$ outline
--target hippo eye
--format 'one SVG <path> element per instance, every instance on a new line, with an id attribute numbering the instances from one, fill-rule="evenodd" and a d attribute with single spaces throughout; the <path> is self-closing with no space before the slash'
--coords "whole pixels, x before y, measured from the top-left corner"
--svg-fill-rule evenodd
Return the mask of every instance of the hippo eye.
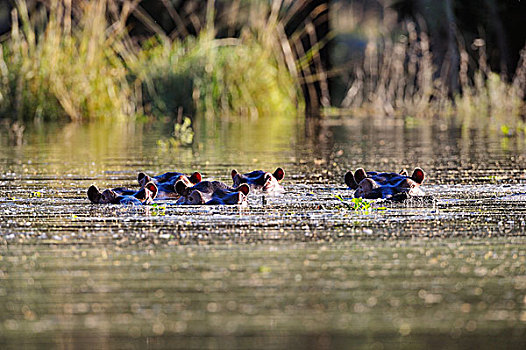
<path id="1" fill-rule="evenodd" d="M 263 186 L 267 182 L 269 177 L 267 176 L 270 174 L 263 174 L 257 178 L 255 182 L 257 184 Z"/>
<path id="2" fill-rule="evenodd" d="M 114 193 L 109 190 L 105 190 L 102 194 L 102 197 L 103 201 L 108 202 L 109 202 L 115 197 Z"/>
<path id="3" fill-rule="evenodd" d="M 202 199 L 198 192 L 196 191 L 192 193 L 189 198 L 189 202 L 192 204 L 200 204 L 202 203 Z"/>

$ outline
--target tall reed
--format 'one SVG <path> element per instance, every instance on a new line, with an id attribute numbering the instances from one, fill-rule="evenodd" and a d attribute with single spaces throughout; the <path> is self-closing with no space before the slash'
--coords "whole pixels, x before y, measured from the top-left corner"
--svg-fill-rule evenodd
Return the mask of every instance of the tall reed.
<path id="1" fill-rule="evenodd" d="M 406 22 L 406 34 L 400 36 L 398 41 L 393 42 L 392 40 L 385 38 L 378 44 L 374 42 L 369 42 L 365 50 L 363 61 L 354 66 L 354 79 L 342 103 L 343 108 L 359 110 L 366 114 L 383 115 L 389 115 L 400 113 L 414 115 L 424 115 L 430 113 L 431 97 L 437 90 L 433 76 L 434 68 L 432 62 L 432 55 L 429 49 L 429 40 L 425 34 L 418 35 L 414 23 Z"/>
<path id="2" fill-rule="evenodd" d="M 262 7 L 258 18 L 264 18 L 264 22 L 248 21 L 238 38 L 215 39 L 213 1 L 209 1 L 207 22 L 200 34 L 196 37 L 170 41 L 161 35 L 144 45 L 135 59 L 128 63 L 132 74 L 143 83 L 143 97 L 146 103 L 146 110 L 155 114 L 176 115 L 181 106 L 186 113 L 199 113 L 211 118 L 226 120 L 239 117 L 256 118 L 263 116 L 269 117 L 295 114 L 300 99 L 295 75 L 290 71 L 278 37 L 279 28 L 274 13 L 267 7 Z"/>
<path id="3" fill-rule="evenodd" d="M 428 37 L 425 32 L 417 32 L 415 24 L 411 22 L 406 22 L 397 40 L 383 37 L 376 41 L 372 40 L 368 42 L 363 58 L 352 66 L 352 78 L 341 106 L 348 113 L 359 115 L 384 115 L 413 116 L 458 115 L 467 122 L 483 117 L 501 123 L 509 123 L 523 127 L 520 115 L 526 113 L 524 97 L 526 92 L 526 47 L 522 52 L 521 58 L 512 83 L 508 82 L 490 70 L 485 51 L 484 40 L 478 39 L 472 44 L 478 48 L 478 60 L 471 60 L 463 46 L 458 47 L 461 54 L 458 83 L 460 90 L 452 99 L 442 78 L 437 73 L 438 69 L 433 63 L 433 56 L 430 50 Z"/>
<path id="4" fill-rule="evenodd" d="M 170 40 L 168 36 L 159 31 L 156 36 L 140 47 L 132 44 L 125 27 L 127 15 L 132 12 L 139 13 L 142 20 L 156 28 L 155 23 L 141 7 L 139 1 L 96 0 L 92 1 L 51 0 L 46 12 L 29 14 L 25 0 L 16 0 L 16 9 L 13 13 L 13 28 L 10 38 L 3 43 L 0 58 L 0 113 L 24 119 L 68 117 L 73 120 L 114 119 L 133 118 L 137 113 L 152 114 L 158 116 L 176 116 L 182 111 L 188 114 L 199 113 L 222 119 L 236 118 L 240 116 L 255 117 L 295 114 L 301 100 L 295 75 L 289 70 L 295 63 L 282 53 L 283 31 L 277 21 L 277 7 L 266 6 L 250 9 L 258 20 L 245 23 L 241 35 L 235 38 L 215 39 L 214 2 L 208 0 L 206 22 L 198 37 L 188 37 L 183 40 Z M 37 31 L 35 23 L 37 18 L 43 18 L 42 31 Z M 108 23 L 108 18 L 114 18 L 113 23 Z"/>
<path id="5" fill-rule="evenodd" d="M 111 31 L 106 20 L 107 0 L 99 0 L 78 3 L 75 9 L 79 11 L 78 22 L 72 22 L 72 0 L 59 1 L 52 0 L 49 9 L 49 16 L 44 13 L 45 29 L 41 34 L 35 30 L 24 0 L 16 0 L 17 7 L 13 14 L 13 25 L 10 39 L 3 46 L 3 54 L 0 58 L 2 93 L 0 105 L 5 113 L 15 113 L 19 118 L 28 119 L 41 117 L 52 119 L 65 115 L 74 120 L 89 119 L 121 118 L 134 112 L 134 104 L 132 91 L 126 79 L 126 67 L 114 48 L 114 44 L 122 33 L 117 30 Z"/>
<path id="6" fill-rule="evenodd" d="M 487 61 L 484 42 L 481 38 L 475 41 L 479 54 L 478 65 L 473 75 L 473 80 L 468 74 L 470 60 L 467 53 L 464 49 L 461 52 L 460 83 L 462 88 L 462 94 L 457 95 L 455 99 L 456 108 L 456 112 L 467 121 L 471 122 L 476 120 L 482 116 L 488 117 L 501 123 L 509 125 L 523 124 L 521 120 L 517 117 L 526 113 L 525 97 L 526 89 L 526 48 L 522 50 L 520 60 L 512 82 L 510 83 L 501 78 L 498 74 L 490 70 Z"/>

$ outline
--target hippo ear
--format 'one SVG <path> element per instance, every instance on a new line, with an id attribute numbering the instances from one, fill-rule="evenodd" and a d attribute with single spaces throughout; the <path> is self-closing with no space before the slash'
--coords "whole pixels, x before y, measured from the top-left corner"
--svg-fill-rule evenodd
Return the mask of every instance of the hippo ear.
<path id="1" fill-rule="evenodd" d="M 157 186 L 152 182 L 150 181 L 145 185 L 145 189 L 149 190 L 152 194 L 151 198 L 154 199 L 156 197 L 158 190 Z"/>
<path id="2" fill-rule="evenodd" d="M 403 176 L 408 176 L 408 172 L 405 168 L 403 169 L 398 173 Z"/>
<path id="3" fill-rule="evenodd" d="M 425 179 L 425 175 L 424 171 L 420 168 L 416 167 L 418 168 L 415 168 L 411 177 L 416 183 L 421 184 L 423 183 Z"/>
<path id="4" fill-rule="evenodd" d="M 350 171 L 345 174 L 345 182 L 349 188 L 353 189 L 357 189 L 358 185 L 355 180 L 352 172 Z"/>
<path id="5" fill-rule="evenodd" d="M 359 168 L 355 171 L 354 175 L 354 179 L 357 184 L 360 184 L 362 180 L 363 180 L 368 176 L 363 168 Z"/>
<path id="6" fill-rule="evenodd" d="M 283 169 L 281 168 L 277 168 L 273 174 L 274 177 L 279 181 L 281 181 L 284 177 L 285 174 Z"/>
<path id="7" fill-rule="evenodd" d="M 232 179 L 236 178 L 234 177 L 239 174 L 237 170 L 235 169 L 234 168 L 231 172 Z"/>
<path id="8" fill-rule="evenodd" d="M 142 172 L 141 171 L 138 175 L 138 183 L 142 186 L 151 181 L 151 177 Z"/>
<path id="9" fill-rule="evenodd" d="M 99 190 L 95 185 L 91 185 L 88 190 L 87 193 L 89 199 L 92 203 L 99 204 L 101 199 L 101 194 Z"/>
<path id="10" fill-rule="evenodd" d="M 188 187 L 186 183 L 185 185 L 185 182 L 181 180 L 179 180 L 175 185 L 175 191 L 181 196 L 186 196 L 188 193 Z"/>
<path id="11" fill-rule="evenodd" d="M 194 172 L 190 177 L 189 179 L 192 184 L 196 184 L 200 182 L 201 182 L 202 178 L 201 174 L 198 172 Z"/>
<path id="12" fill-rule="evenodd" d="M 247 184 L 244 184 L 240 185 L 240 186 L 236 188 L 236 191 L 243 193 L 244 195 L 248 195 L 248 194 L 250 190 L 249 186 Z"/>

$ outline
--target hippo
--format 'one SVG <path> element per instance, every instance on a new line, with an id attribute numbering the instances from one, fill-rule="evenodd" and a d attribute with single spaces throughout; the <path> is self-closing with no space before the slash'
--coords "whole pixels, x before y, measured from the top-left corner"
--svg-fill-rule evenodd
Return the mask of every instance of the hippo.
<path id="1" fill-rule="evenodd" d="M 177 193 L 181 196 L 177 203 L 177 204 L 188 205 L 199 205 L 204 204 L 211 205 L 234 204 L 240 204 L 244 203 L 251 188 L 246 184 L 242 184 L 236 188 L 233 188 L 219 181 L 203 181 L 193 186 L 189 186 L 183 181 L 178 181 L 175 186 Z"/>
<path id="2" fill-rule="evenodd" d="M 383 198 L 397 201 L 401 201 L 413 196 L 423 196 L 424 192 L 420 189 L 420 185 L 425 181 L 425 174 L 423 169 L 416 167 L 411 176 L 408 176 L 408 172 L 404 169 L 399 173 L 375 172 L 367 172 L 362 168 L 357 169 L 354 174 L 349 171 L 345 176 L 345 182 L 350 188 L 355 190 L 354 198 L 378 199 Z"/>
<path id="3" fill-rule="evenodd" d="M 201 174 L 199 172 L 195 172 L 190 176 L 177 172 L 169 172 L 156 176 L 152 177 L 142 172 L 138 174 L 138 179 L 139 185 L 143 188 L 147 183 L 151 182 L 155 183 L 158 189 L 157 199 L 162 199 L 179 198 L 179 196 L 175 190 L 175 184 L 180 180 L 184 182 L 189 186 L 192 186 L 200 182 L 202 178 Z"/>
<path id="4" fill-rule="evenodd" d="M 152 182 L 148 182 L 145 186 L 137 191 L 130 190 L 125 188 L 121 188 L 107 189 L 102 192 L 94 185 L 90 186 L 87 192 L 88 197 L 91 202 L 95 204 L 125 204 L 134 205 L 151 204 L 156 197 L 158 190 L 156 185 Z"/>
<path id="5" fill-rule="evenodd" d="M 233 181 L 233 187 L 237 187 L 242 184 L 246 184 L 250 186 L 250 189 L 256 193 L 279 194 L 284 192 L 284 188 L 280 185 L 280 181 L 283 179 L 285 174 L 283 168 L 278 168 L 272 173 L 259 170 L 254 171 L 244 174 L 240 174 L 236 169 L 232 170 L 231 174 Z"/>

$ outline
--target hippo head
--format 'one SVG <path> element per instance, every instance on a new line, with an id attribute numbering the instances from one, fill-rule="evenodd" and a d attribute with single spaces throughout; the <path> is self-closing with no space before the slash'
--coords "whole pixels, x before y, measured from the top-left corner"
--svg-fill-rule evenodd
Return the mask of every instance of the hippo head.
<path id="1" fill-rule="evenodd" d="M 180 180 L 185 181 L 189 185 L 197 184 L 202 180 L 202 176 L 199 172 L 195 172 L 189 177 L 181 173 L 172 172 L 157 176 L 153 178 L 146 174 L 141 171 L 138 175 L 138 182 L 141 187 L 144 187 L 147 183 L 151 181 L 156 182 L 170 182 L 174 184 Z"/>
<path id="2" fill-rule="evenodd" d="M 189 205 L 200 205 L 205 203 L 207 199 L 204 193 L 198 189 L 192 187 L 194 186 L 189 186 L 187 182 L 183 180 L 179 180 L 175 185 L 175 189 L 177 193 L 180 197 L 176 204 Z"/>
<path id="3" fill-rule="evenodd" d="M 88 198 L 92 203 L 97 204 L 107 204 L 114 203 L 115 199 L 118 197 L 117 193 L 110 189 L 107 189 L 102 192 L 94 185 L 91 185 L 88 190 L 87 192 Z"/>
<path id="4" fill-rule="evenodd" d="M 157 195 L 157 187 L 153 182 L 149 182 L 143 188 L 131 195 L 126 195 L 120 194 L 115 191 L 111 189 L 107 189 L 102 192 L 94 185 L 90 186 L 87 192 L 88 197 L 91 202 L 97 204 L 150 204 Z"/>
<path id="5" fill-rule="evenodd" d="M 365 178 L 359 183 L 354 194 L 355 199 L 356 198 L 365 198 L 372 199 L 381 198 L 381 192 L 377 190 L 380 188 L 380 185 L 372 179 L 370 178 Z"/>
<path id="6" fill-rule="evenodd" d="M 237 187 L 244 183 L 250 186 L 251 190 L 256 192 L 273 193 L 283 193 L 284 191 L 283 187 L 278 183 L 283 179 L 285 174 L 283 168 L 277 168 L 274 173 L 267 172 L 260 170 L 253 171 L 249 173 L 244 174 L 240 174 L 236 169 L 232 170 L 231 174 L 233 181 L 233 186 Z"/>
<path id="7" fill-rule="evenodd" d="M 109 204 L 116 203 L 117 197 L 118 199 L 118 194 L 112 190 L 111 189 L 107 189 L 103 191 L 101 195 L 101 204 Z"/>
<path id="8" fill-rule="evenodd" d="M 251 188 L 246 184 L 242 184 L 236 188 L 232 189 L 218 189 L 213 193 L 211 199 L 205 204 L 214 205 L 232 205 L 241 204 L 245 203 L 249 192 Z"/>
<path id="9" fill-rule="evenodd" d="M 94 185 L 91 185 L 88 190 L 87 192 L 88 198 L 92 203 L 97 204 L 106 204 L 115 203 L 117 197 L 118 197 L 117 193 L 110 189 L 107 189 L 102 192 Z"/>
<path id="10" fill-rule="evenodd" d="M 367 172 L 362 168 L 358 168 L 354 174 L 350 171 L 345 174 L 345 182 L 349 188 L 357 190 L 358 184 L 364 179 L 368 177 L 374 180 L 379 183 L 382 183 L 391 180 L 391 179 L 399 176 L 408 177 L 408 173 L 406 169 L 402 169 L 399 173 L 387 173 L 371 172 Z"/>
<path id="11" fill-rule="evenodd" d="M 418 187 L 425 181 L 425 174 L 421 168 L 415 168 L 411 177 L 407 176 L 407 171 L 403 170 L 399 173 L 387 173 L 365 172 L 363 168 L 358 168 L 354 174 L 348 172 L 345 177 L 345 182 L 350 188 L 355 189 L 354 197 L 359 198 L 375 199 L 380 198 L 393 198 L 404 199 L 409 196 L 422 195 L 425 193 Z"/>
<path id="12" fill-rule="evenodd" d="M 211 182 L 205 181 L 190 187 L 183 181 L 178 181 L 175 186 L 177 193 L 181 196 L 177 203 L 177 204 L 190 205 L 213 204 L 238 204 L 244 202 L 249 191 L 249 187 L 247 184 L 243 184 L 235 188 L 231 188 L 222 183 L 215 181 Z"/>
<path id="13" fill-rule="evenodd" d="M 151 181 L 147 183 L 146 182 L 145 186 L 138 191 L 133 195 L 131 196 L 137 199 L 143 204 L 151 204 L 156 197 L 158 192 L 158 189 L 156 185 Z"/>

